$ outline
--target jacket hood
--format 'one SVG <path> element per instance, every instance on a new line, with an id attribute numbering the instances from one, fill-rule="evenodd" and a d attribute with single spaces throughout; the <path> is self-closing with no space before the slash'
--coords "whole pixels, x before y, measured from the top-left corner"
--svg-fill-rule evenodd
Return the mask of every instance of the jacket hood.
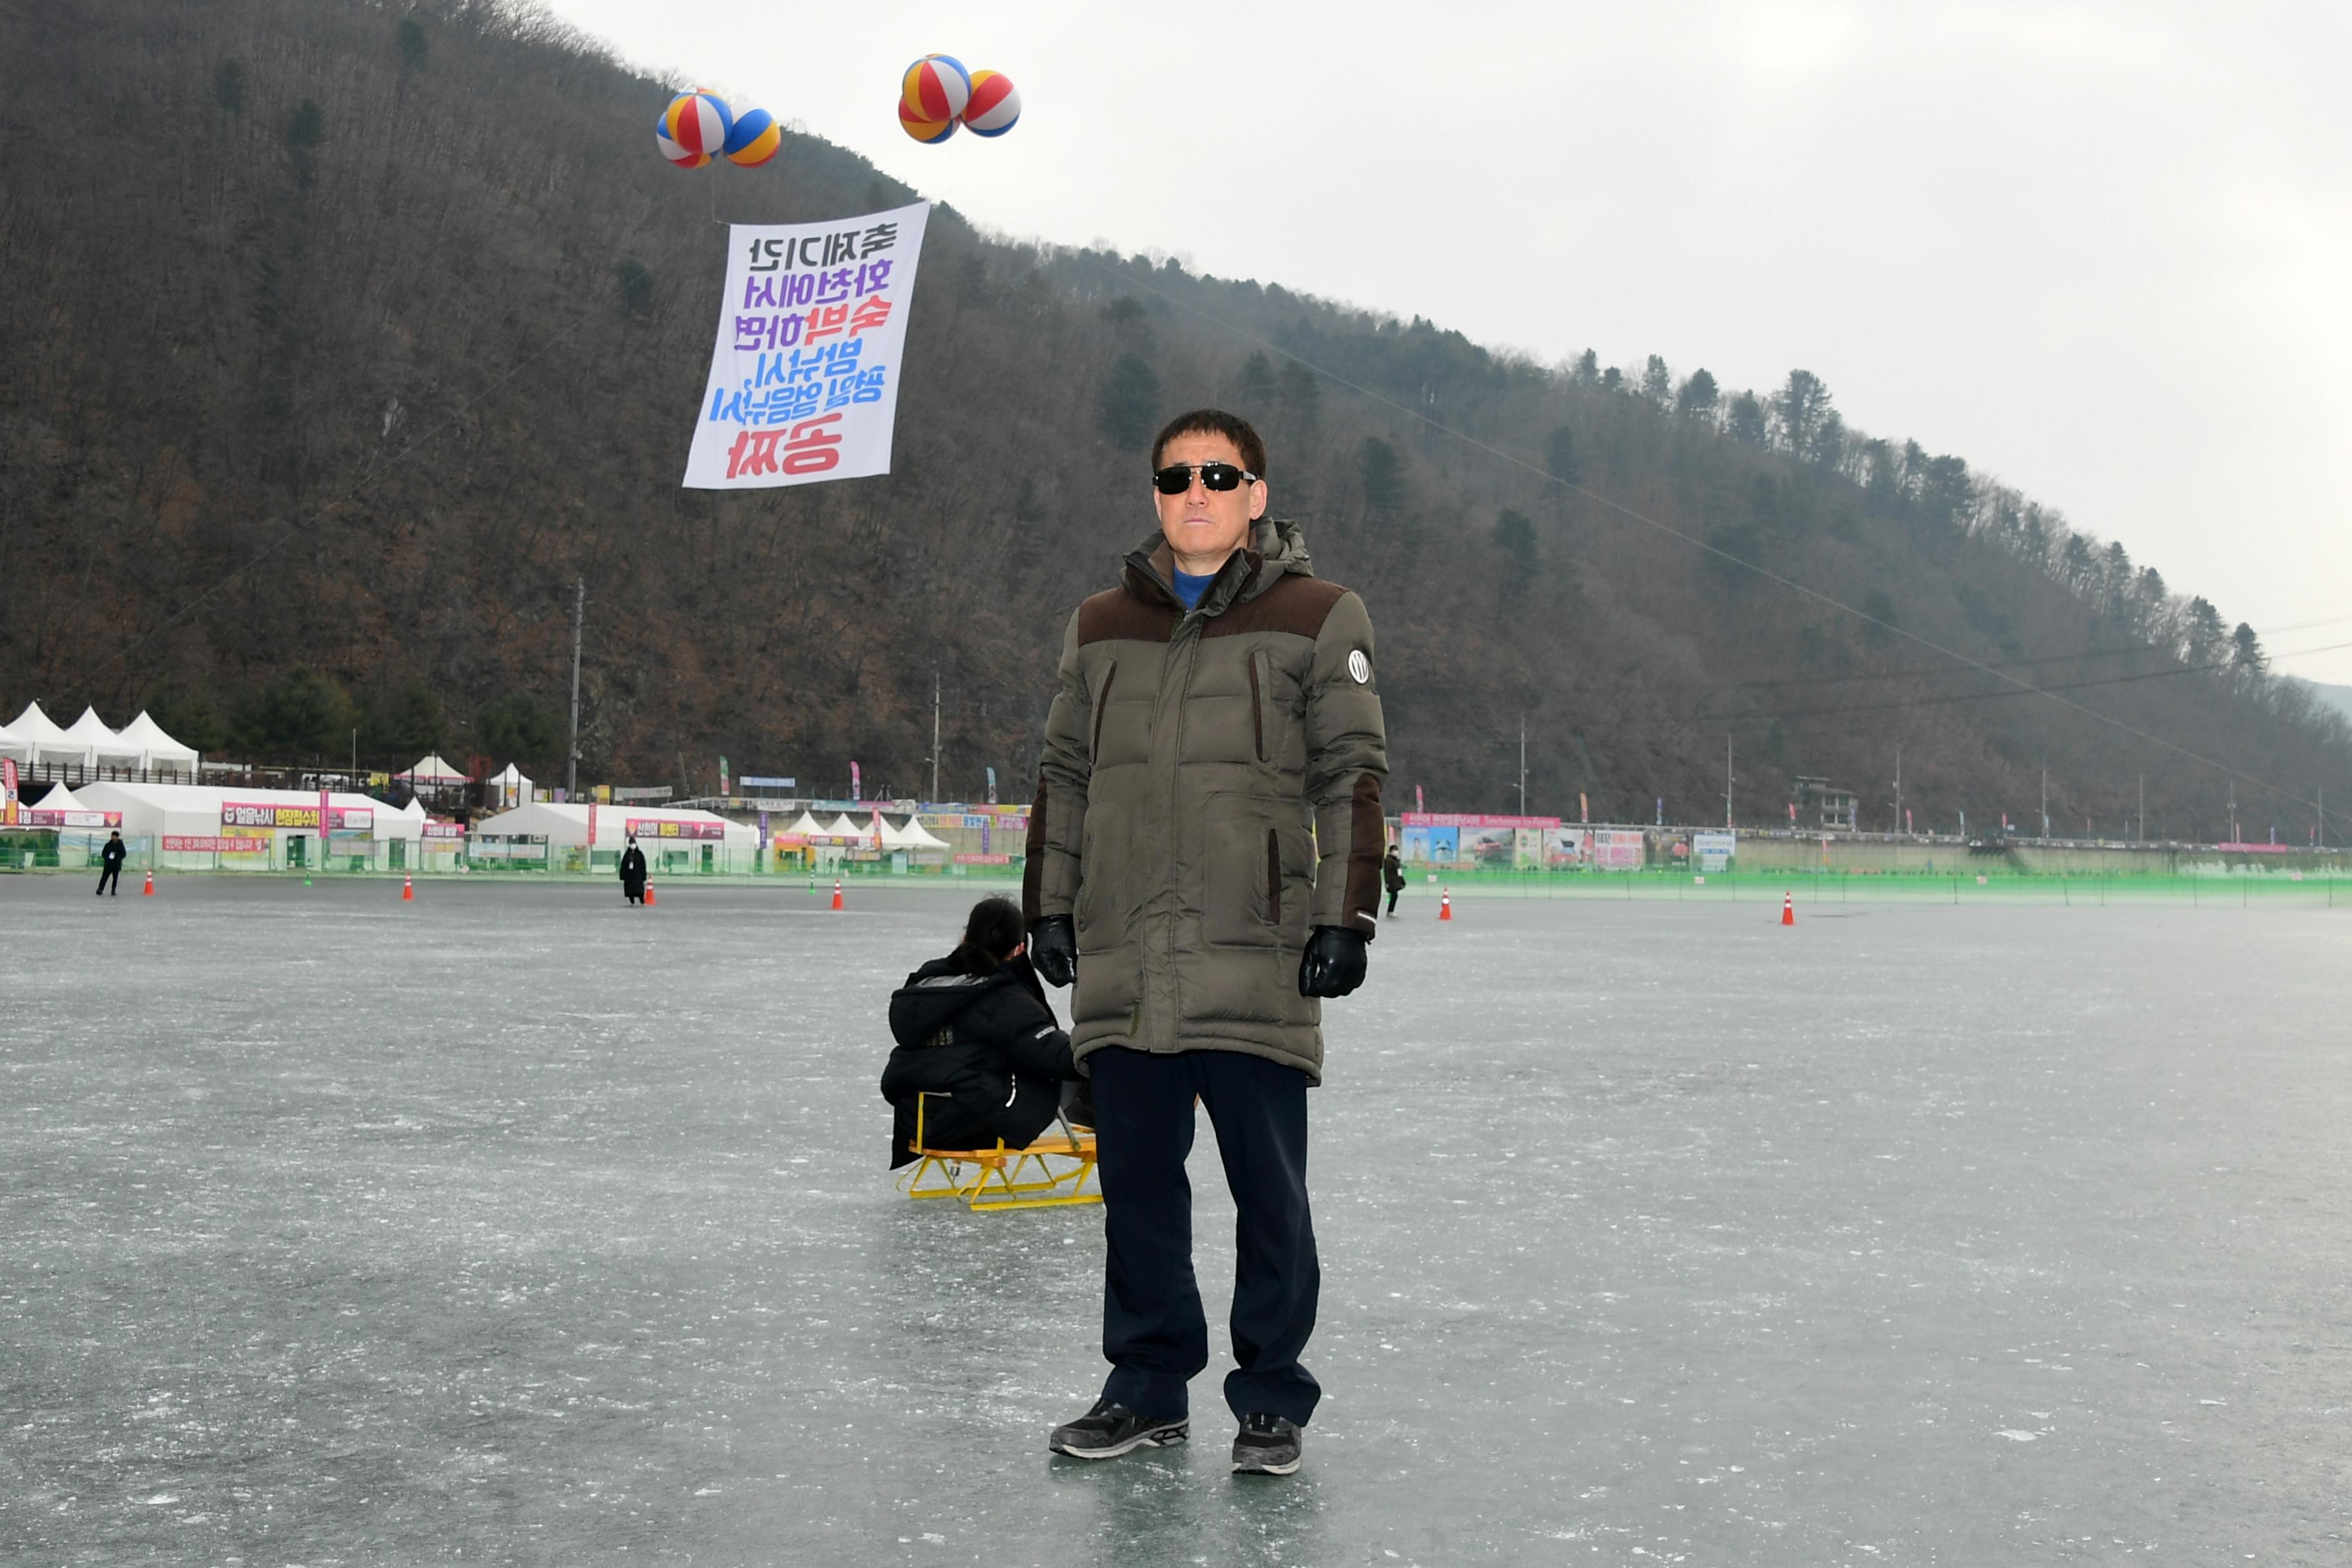
<path id="1" fill-rule="evenodd" d="M 1230 558 L 1201 601 L 1201 609 L 1213 615 L 1235 603 L 1255 598 L 1286 574 L 1314 576 L 1303 529 L 1292 521 L 1265 517 L 1254 523 L 1249 542 Z M 1122 578 L 1129 593 L 1149 602 L 1181 605 L 1173 592 L 1174 560 L 1164 537 L 1156 530 L 1125 558 Z"/>
<path id="2" fill-rule="evenodd" d="M 917 1046 L 928 1043 L 971 1005 L 1006 985 L 1023 985 L 1042 996 L 1042 989 L 1024 956 L 1003 963 L 985 975 L 966 974 L 953 955 L 929 962 L 908 975 L 906 984 L 892 995 L 888 1012 L 893 1037 L 898 1045 Z"/>

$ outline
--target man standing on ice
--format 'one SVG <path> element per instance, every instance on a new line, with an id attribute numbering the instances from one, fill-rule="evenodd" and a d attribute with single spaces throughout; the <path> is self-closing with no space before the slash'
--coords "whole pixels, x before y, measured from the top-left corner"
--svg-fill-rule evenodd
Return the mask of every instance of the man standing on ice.
<path id="1" fill-rule="evenodd" d="M 1188 1380 L 1207 1364 L 1207 1328 L 1192 1264 L 1192 1203 L 1184 1163 L 1195 1134 L 1194 1099 L 1208 1110 L 1238 1215 L 1238 1266 L 1230 1324 L 1236 1363 L 1223 1393 L 1241 1426 L 1233 1449 L 1236 1472 L 1291 1474 L 1321 1390 L 1299 1359 L 1314 1326 L 1320 1274 L 1306 1192 L 1307 1089 L 1321 1077 L 1320 998 L 1346 995 L 1362 982 L 1379 899 L 1385 747 L 1368 613 L 1355 594 L 1313 576 L 1300 531 L 1268 518 L 1264 444 L 1246 421 L 1203 409 L 1175 419 L 1154 443 L 1151 466 L 1160 532 L 1126 558 L 1119 585 L 1085 600 L 1068 624 L 1029 829 L 1024 899 L 1034 967 L 1054 985 L 1076 984 L 1072 1043 L 1094 1090 L 1108 1246 L 1103 1350 L 1113 1369 L 1093 1410 L 1051 1434 L 1055 1452 L 1099 1459 L 1188 1436 Z"/>

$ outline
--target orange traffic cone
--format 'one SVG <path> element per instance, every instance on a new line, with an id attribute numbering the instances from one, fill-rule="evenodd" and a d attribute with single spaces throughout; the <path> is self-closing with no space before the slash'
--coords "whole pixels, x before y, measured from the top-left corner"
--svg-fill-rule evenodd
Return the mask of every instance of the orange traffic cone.
<path id="1" fill-rule="evenodd" d="M 142 896 L 147 897 L 153 897 L 155 892 L 152 868 L 146 872 Z"/>
<path id="2" fill-rule="evenodd" d="M 653 885 L 649 880 L 646 883 L 643 902 L 644 907 L 655 907 L 657 902 Z"/>
<path id="3" fill-rule="evenodd" d="M 840 879 L 836 879 L 831 900 L 831 909 L 837 911 L 845 909 L 843 884 Z"/>
<path id="4" fill-rule="evenodd" d="M 1441 890 L 1441 905 L 1438 918 L 1440 921 L 1450 921 L 1454 918 L 1451 911 L 1450 887 Z"/>
<path id="5" fill-rule="evenodd" d="M 402 898 L 404 901 L 414 901 L 413 876 L 404 875 L 404 888 Z"/>
<path id="6" fill-rule="evenodd" d="M 1783 926 L 1793 926 L 1795 922 L 1793 912 L 1793 901 L 1791 894 L 1784 893 L 1784 907 L 1780 923 Z"/>

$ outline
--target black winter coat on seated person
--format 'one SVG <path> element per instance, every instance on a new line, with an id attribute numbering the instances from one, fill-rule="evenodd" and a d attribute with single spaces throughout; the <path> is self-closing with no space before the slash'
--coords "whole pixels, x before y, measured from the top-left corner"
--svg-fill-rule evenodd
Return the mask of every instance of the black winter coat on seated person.
<path id="1" fill-rule="evenodd" d="M 888 1016 L 895 1046 L 881 1079 L 881 1093 L 895 1108 L 890 1163 L 893 1169 L 911 1162 L 918 1094 L 930 1093 L 922 1111 L 925 1142 L 931 1148 L 989 1148 L 1000 1139 L 1013 1147 L 1029 1143 L 1055 1121 L 1064 1081 L 1078 1079 L 1067 1034 L 1059 1027 L 1026 955 L 1005 962 L 985 974 L 971 975 L 953 955 L 922 965 L 891 998 Z"/>

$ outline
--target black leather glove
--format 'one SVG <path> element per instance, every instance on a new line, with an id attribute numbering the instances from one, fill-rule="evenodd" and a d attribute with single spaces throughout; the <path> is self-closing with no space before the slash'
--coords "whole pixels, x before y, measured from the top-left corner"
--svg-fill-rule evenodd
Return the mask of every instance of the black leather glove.
<path id="1" fill-rule="evenodd" d="M 1074 922 L 1068 916 L 1042 917 L 1031 927 L 1028 937 L 1030 960 L 1041 977 L 1055 987 L 1068 987 L 1076 982 L 1077 955 Z"/>
<path id="2" fill-rule="evenodd" d="M 1320 926 L 1314 929 L 1302 957 L 1298 985 L 1302 996 L 1332 998 L 1347 995 L 1362 984 L 1367 970 L 1367 938 L 1359 932 L 1340 927 Z"/>

